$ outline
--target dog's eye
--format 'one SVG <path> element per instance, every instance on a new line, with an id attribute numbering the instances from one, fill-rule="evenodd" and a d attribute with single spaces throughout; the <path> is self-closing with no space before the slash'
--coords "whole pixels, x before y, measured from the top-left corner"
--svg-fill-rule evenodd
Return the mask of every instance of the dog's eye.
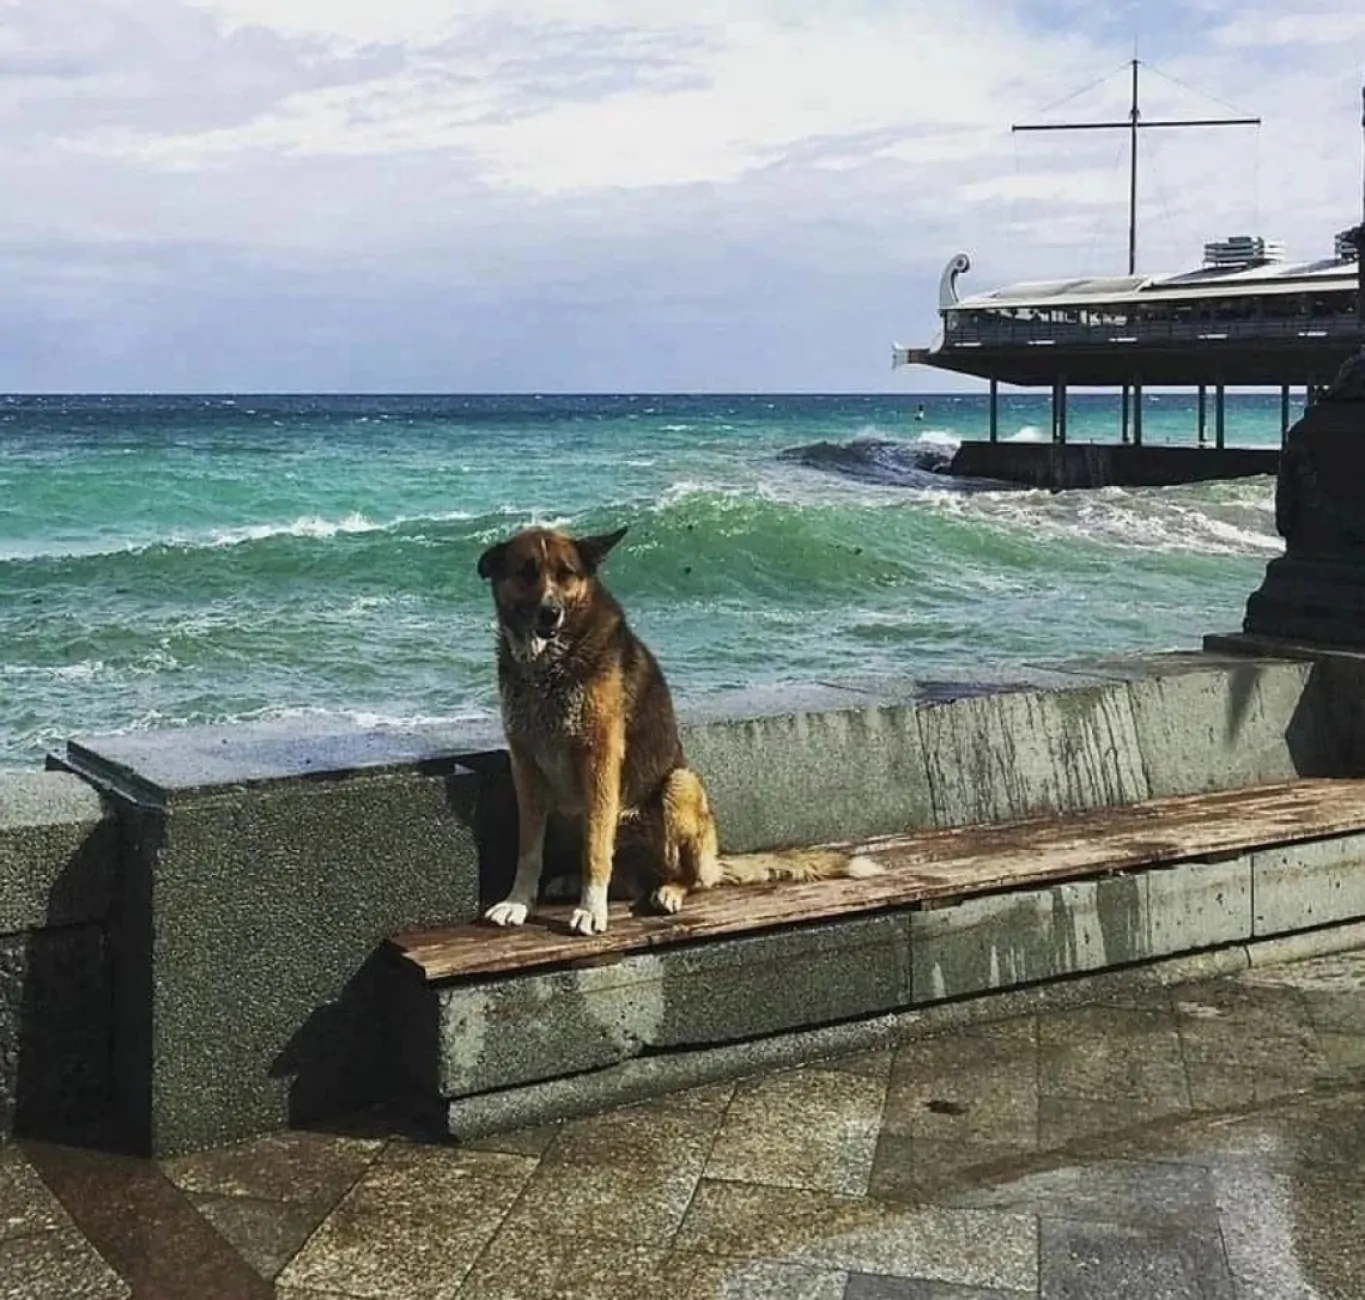
<path id="1" fill-rule="evenodd" d="M 537 563 L 533 559 L 525 561 L 519 571 L 519 576 L 522 581 L 528 583 L 532 583 L 536 580 L 538 571 Z"/>
<path id="2" fill-rule="evenodd" d="M 555 575 L 556 582 L 562 585 L 567 583 L 576 576 L 574 570 L 567 565 L 560 565 L 556 568 Z"/>

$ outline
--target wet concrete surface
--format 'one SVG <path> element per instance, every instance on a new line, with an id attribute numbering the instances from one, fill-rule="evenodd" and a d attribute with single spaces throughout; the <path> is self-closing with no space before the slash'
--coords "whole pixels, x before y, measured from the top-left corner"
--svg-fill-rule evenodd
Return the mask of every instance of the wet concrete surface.
<path id="1" fill-rule="evenodd" d="M 1365 950 L 1184 984 L 1096 980 L 1091 1002 L 1037 1000 L 1027 1013 L 955 1027 L 890 1048 L 680 1093 L 601 1115 L 458 1146 L 426 1143 L 376 1114 L 354 1117 L 331 1132 L 286 1133 L 159 1163 L 25 1141 L 0 1148 L 0 1300 L 223 1298 L 306 1300 L 636 1299 L 837 1300 L 1365 1300 Z"/>

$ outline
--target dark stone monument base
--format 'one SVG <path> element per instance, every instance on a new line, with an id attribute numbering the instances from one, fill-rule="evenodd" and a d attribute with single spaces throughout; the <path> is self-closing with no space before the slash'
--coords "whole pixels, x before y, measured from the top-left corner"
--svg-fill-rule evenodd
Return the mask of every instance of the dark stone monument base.
<path id="1" fill-rule="evenodd" d="M 1261 587 L 1248 598 L 1244 628 L 1246 633 L 1339 648 L 1365 648 L 1365 564 L 1347 560 L 1301 559 L 1286 555 L 1269 562 Z"/>
<path id="2" fill-rule="evenodd" d="M 1290 431 L 1280 459 L 1275 497 L 1276 527 L 1287 543 L 1284 555 L 1269 562 L 1261 588 L 1249 597 L 1243 629 L 1247 635 L 1318 644 L 1324 647 L 1365 649 L 1365 349 L 1346 363 L 1328 390 Z"/>

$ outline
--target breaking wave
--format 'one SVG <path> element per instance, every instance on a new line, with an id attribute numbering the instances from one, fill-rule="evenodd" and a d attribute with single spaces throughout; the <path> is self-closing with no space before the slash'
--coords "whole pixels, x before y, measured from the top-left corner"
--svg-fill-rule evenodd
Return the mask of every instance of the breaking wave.
<path id="1" fill-rule="evenodd" d="M 950 435 L 929 433 L 912 441 L 894 439 L 867 432 L 845 442 L 823 440 L 780 450 L 777 458 L 781 461 L 884 486 L 921 487 L 942 486 L 960 441 Z"/>

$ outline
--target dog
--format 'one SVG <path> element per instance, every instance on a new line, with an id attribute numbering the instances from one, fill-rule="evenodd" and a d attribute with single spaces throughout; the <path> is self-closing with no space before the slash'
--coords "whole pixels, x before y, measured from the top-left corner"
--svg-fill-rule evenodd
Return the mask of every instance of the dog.
<path id="1" fill-rule="evenodd" d="M 630 628 L 623 609 L 598 578 L 599 567 L 628 529 L 575 539 L 557 530 L 535 526 L 489 548 L 478 558 L 478 575 L 491 584 L 497 620 L 497 667 L 500 701 L 518 810 L 518 852 L 514 883 L 507 898 L 486 910 L 485 920 L 500 926 L 522 925 L 538 896 L 547 820 L 554 813 L 582 821 L 580 896 L 569 929 L 585 937 L 605 932 L 618 832 L 628 828 L 647 843 L 652 861 L 652 905 L 663 913 L 677 913 L 689 892 L 720 884 L 880 873 L 881 868 L 870 860 L 837 853 L 755 855 L 738 861 L 719 857 L 717 826 L 701 779 L 686 763 L 669 688 L 655 656 Z"/>

